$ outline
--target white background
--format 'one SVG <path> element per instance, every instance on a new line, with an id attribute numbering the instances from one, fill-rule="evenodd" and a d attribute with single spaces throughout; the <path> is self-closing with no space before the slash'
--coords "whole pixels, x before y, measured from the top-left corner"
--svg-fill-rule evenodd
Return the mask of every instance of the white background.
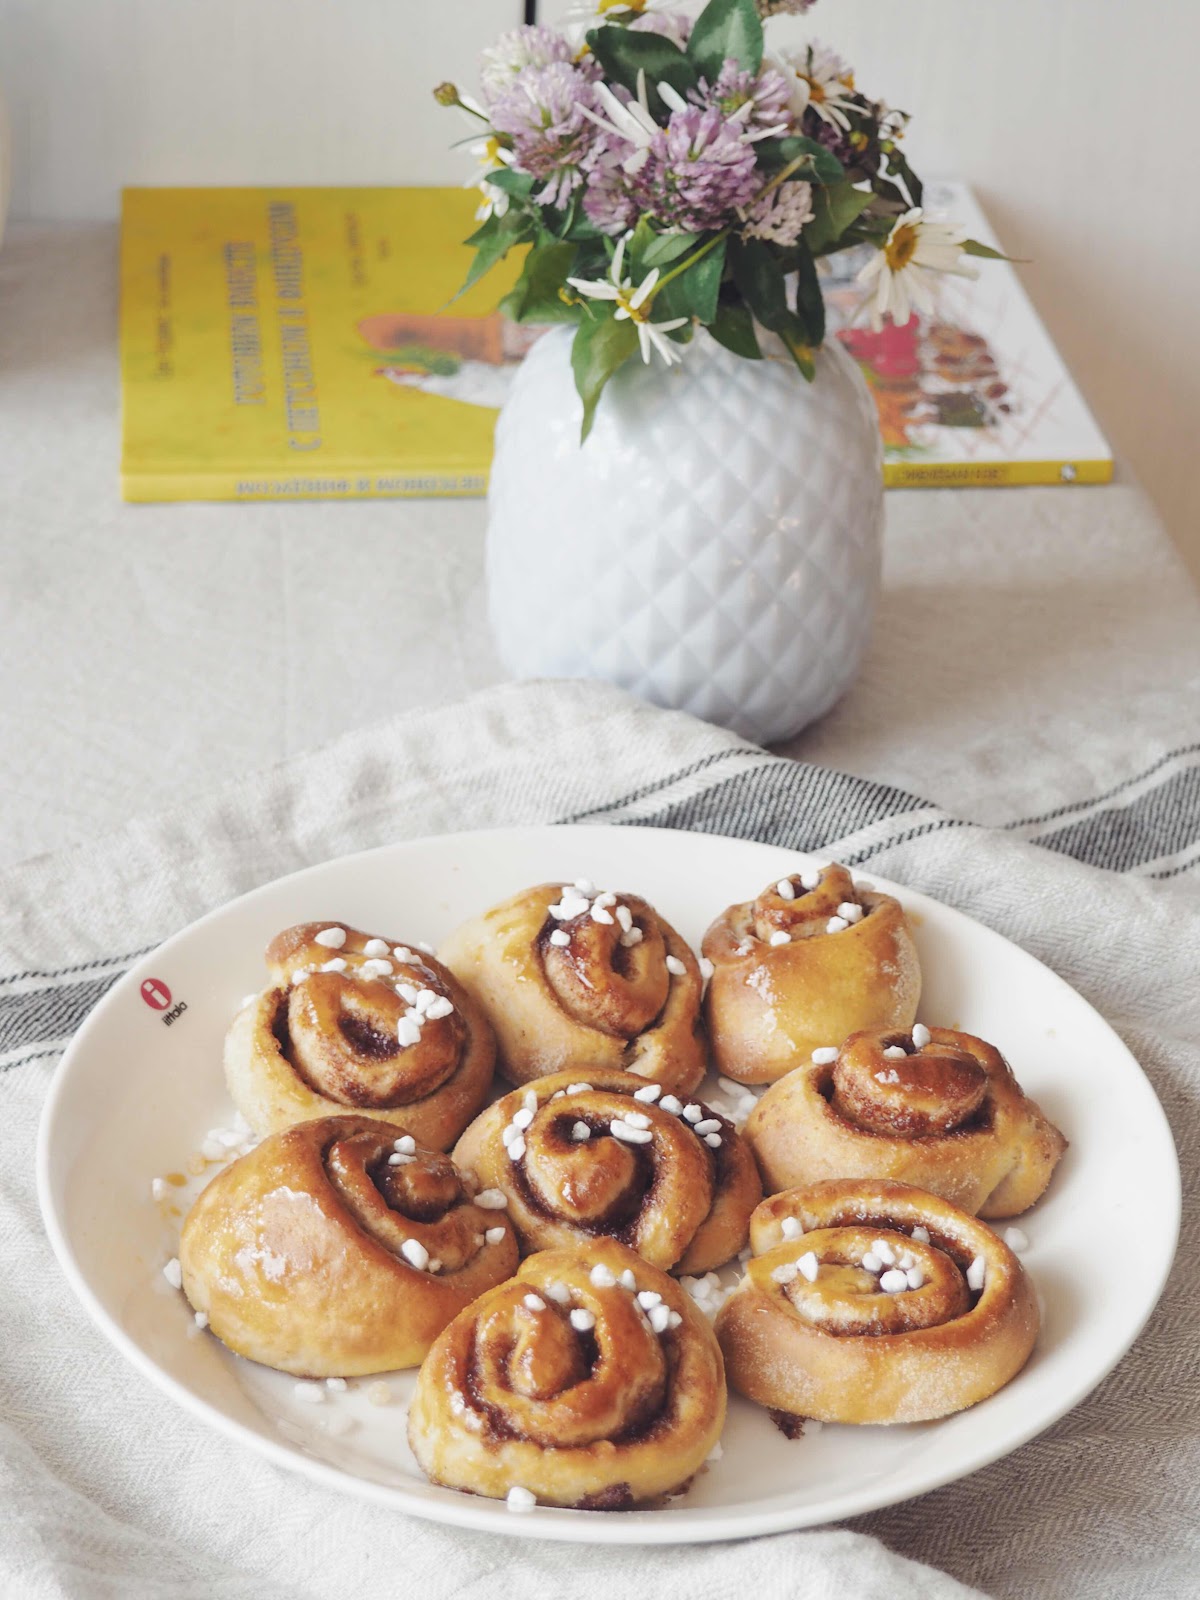
<path id="1" fill-rule="evenodd" d="M 917 113 L 908 148 L 919 171 L 971 181 L 1010 251 L 1032 258 L 1024 281 L 1118 453 L 1143 479 L 1197 572 L 1200 567 L 1200 492 L 1193 458 L 1200 425 L 1200 204 L 1196 197 L 1194 61 L 1200 46 L 1200 6 L 1167 0 L 857 0 L 822 0 L 806 23 L 774 24 L 784 33 L 815 32 L 852 60 L 862 87 Z M 475 51 L 497 30 L 519 19 L 512 0 L 0 0 L 0 74 L 14 126 L 14 216 L 53 218 L 114 218 L 122 183 L 391 182 L 454 181 L 465 169 L 447 145 L 460 129 L 429 97 L 429 86 L 447 76 L 471 83 Z"/>

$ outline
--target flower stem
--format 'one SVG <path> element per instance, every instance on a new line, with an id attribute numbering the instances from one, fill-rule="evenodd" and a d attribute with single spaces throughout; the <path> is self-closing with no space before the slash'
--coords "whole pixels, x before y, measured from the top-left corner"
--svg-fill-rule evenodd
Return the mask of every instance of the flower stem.
<path id="1" fill-rule="evenodd" d="M 764 186 L 757 198 L 761 198 L 774 190 L 802 166 L 811 161 L 811 154 L 806 153 L 797 157 L 783 168 Z"/>
<path id="2" fill-rule="evenodd" d="M 687 270 L 730 234 L 732 226 L 726 226 L 703 244 L 697 251 L 659 279 L 650 297 L 652 301 L 664 286 Z"/>
<path id="3" fill-rule="evenodd" d="M 709 239 L 692 254 L 667 273 L 660 277 L 649 299 L 653 301 L 666 285 L 686 271 L 733 231 L 732 225 L 727 225 Z M 806 152 L 788 164 L 765 185 L 756 198 L 760 199 L 774 190 L 802 166 L 812 159 Z"/>

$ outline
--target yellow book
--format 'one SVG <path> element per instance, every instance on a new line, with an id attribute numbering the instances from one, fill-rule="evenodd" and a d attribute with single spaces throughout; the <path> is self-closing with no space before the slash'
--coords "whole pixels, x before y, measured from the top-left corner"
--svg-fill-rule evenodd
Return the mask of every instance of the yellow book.
<path id="1" fill-rule="evenodd" d="M 481 494 L 486 486 L 497 407 L 530 335 L 504 322 L 493 308 L 518 275 L 520 251 L 448 308 L 473 257 L 462 241 L 475 227 L 476 191 L 428 188 L 138 189 L 124 193 L 121 238 L 122 493 L 127 500 L 228 500 Z"/>

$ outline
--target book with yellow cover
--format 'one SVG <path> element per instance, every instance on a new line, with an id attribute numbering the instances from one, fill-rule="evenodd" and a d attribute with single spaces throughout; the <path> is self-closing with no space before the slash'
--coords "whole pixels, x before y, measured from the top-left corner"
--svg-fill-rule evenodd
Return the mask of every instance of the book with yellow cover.
<path id="1" fill-rule="evenodd" d="M 495 417 L 520 360 L 539 330 L 510 324 L 494 308 L 519 271 L 519 250 L 451 304 L 473 256 L 461 241 L 474 229 L 475 190 L 429 188 L 139 188 L 124 192 L 121 241 L 122 492 L 127 500 L 215 500 L 482 494 L 486 487 Z M 834 263 L 843 278 L 825 288 L 833 325 L 859 361 L 880 411 L 887 485 L 1107 481 L 1113 465 L 1107 447 L 1010 266 L 994 261 L 976 284 L 948 277 L 932 314 L 876 335 L 851 320 L 861 294 L 852 281 L 857 265 L 848 252 Z M 936 203 L 991 243 L 991 236 L 968 190 L 948 184 L 936 190 Z"/>
<path id="2" fill-rule="evenodd" d="M 123 198 L 121 249 L 122 492 L 127 500 L 208 500 L 480 494 L 485 489 L 495 418 L 511 367 L 528 346 L 528 332 L 507 325 L 493 308 L 518 274 L 519 261 L 507 262 L 443 312 L 466 274 L 473 253 L 460 243 L 474 228 L 475 191 L 430 188 L 128 189 Z"/>

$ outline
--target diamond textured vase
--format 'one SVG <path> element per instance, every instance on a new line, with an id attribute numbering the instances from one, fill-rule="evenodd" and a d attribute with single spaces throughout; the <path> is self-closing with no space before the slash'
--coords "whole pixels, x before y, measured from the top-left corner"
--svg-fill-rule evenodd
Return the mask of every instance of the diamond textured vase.
<path id="1" fill-rule="evenodd" d="M 685 710 L 761 742 L 785 740 L 830 708 L 853 680 L 869 634 L 879 581 L 883 511 L 880 439 L 874 405 L 856 364 L 835 340 L 817 352 L 817 380 L 806 383 L 782 348 L 757 362 L 733 355 L 700 330 L 676 368 L 631 361 L 618 371 L 601 398 L 591 436 L 579 446 L 581 410 L 570 367 L 571 329 L 555 329 L 537 342 L 523 364 L 499 418 L 488 506 L 487 578 L 490 622 L 504 666 L 515 676 L 604 678 L 656 704 Z"/>

